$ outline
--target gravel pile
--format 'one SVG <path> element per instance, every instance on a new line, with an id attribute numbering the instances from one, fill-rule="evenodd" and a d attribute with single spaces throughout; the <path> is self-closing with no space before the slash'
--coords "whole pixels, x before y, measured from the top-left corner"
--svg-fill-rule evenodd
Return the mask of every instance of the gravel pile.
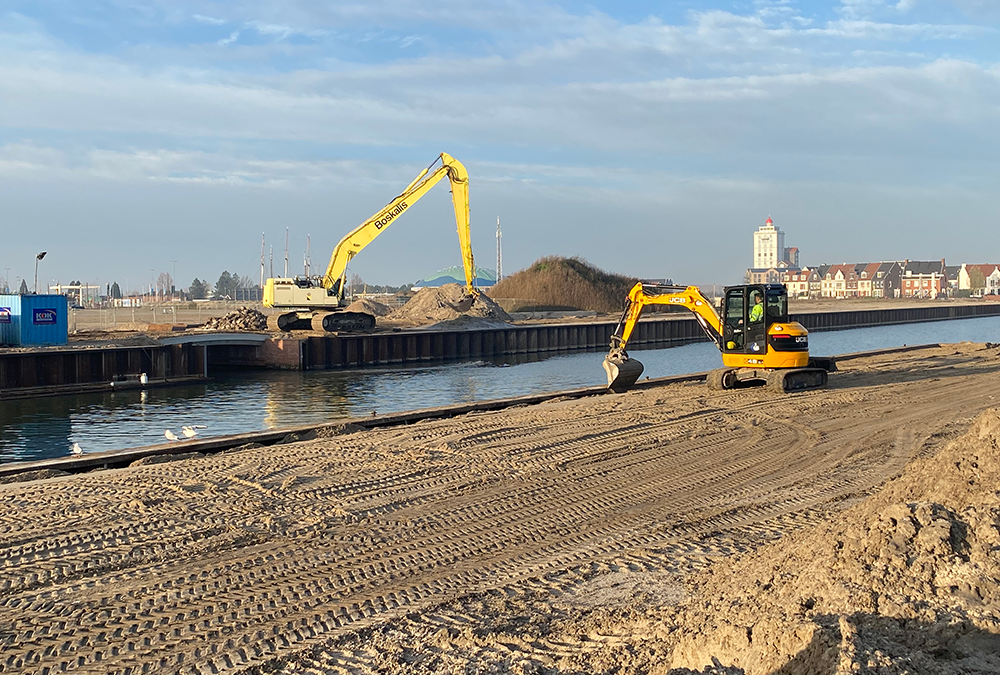
<path id="1" fill-rule="evenodd" d="M 403 306 L 385 317 L 387 321 L 398 325 L 423 326 L 462 319 L 459 323 L 468 323 L 470 318 L 489 320 L 494 323 L 508 322 L 512 319 L 499 305 L 482 292 L 474 301 L 466 295 L 464 287 L 458 284 L 447 284 L 437 288 L 424 288 L 417 292 L 413 298 Z"/>
<path id="2" fill-rule="evenodd" d="M 367 298 L 362 298 L 353 302 L 347 307 L 347 311 L 364 313 L 378 317 L 386 316 L 392 311 L 390 307 L 377 301 Z"/>
<path id="3" fill-rule="evenodd" d="M 243 307 L 220 317 L 212 318 L 203 325 L 204 329 L 247 332 L 267 330 L 267 316 L 260 311 L 247 307 Z"/>

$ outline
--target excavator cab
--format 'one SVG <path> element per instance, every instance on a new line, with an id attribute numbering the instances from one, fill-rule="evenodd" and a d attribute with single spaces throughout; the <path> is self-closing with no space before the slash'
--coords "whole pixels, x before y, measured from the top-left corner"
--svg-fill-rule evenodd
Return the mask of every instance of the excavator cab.
<path id="1" fill-rule="evenodd" d="M 722 310 L 723 337 L 721 347 L 724 354 L 765 354 L 767 350 L 767 338 L 770 327 L 774 324 L 788 324 L 788 307 L 787 292 L 784 286 L 779 284 L 730 286 L 725 288 Z"/>

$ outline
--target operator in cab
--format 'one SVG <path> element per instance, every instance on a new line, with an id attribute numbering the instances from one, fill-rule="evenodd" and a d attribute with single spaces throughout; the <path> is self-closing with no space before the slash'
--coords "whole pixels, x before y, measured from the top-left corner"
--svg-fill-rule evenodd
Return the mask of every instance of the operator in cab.
<path id="1" fill-rule="evenodd" d="M 763 298 L 760 292 L 754 291 L 752 294 L 754 304 L 751 309 L 749 315 L 749 323 L 759 323 L 763 320 L 764 314 L 764 307 Z"/>

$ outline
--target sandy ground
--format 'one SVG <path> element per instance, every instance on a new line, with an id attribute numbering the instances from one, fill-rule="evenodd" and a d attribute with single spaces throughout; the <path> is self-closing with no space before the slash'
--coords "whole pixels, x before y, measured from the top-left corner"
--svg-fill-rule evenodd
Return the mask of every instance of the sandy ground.
<path id="1" fill-rule="evenodd" d="M 940 509 L 914 507 L 911 528 L 905 514 L 911 495 L 879 489 L 910 462 L 986 438 L 967 471 L 986 472 L 988 455 L 995 464 L 1000 423 L 964 437 L 977 415 L 1000 404 L 1000 350 L 970 344 L 844 362 L 825 390 L 781 396 L 758 388 L 716 393 L 691 383 L 372 430 L 170 462 L 0 486 L 0 672 L 557 673 L 665 673 L 674 667 L 714 673 L 997 672 L 985 654 L 997 646 L 986 618 L 997 613 L 997 581 L 974 581 L 997 567 L 1000 544 L 987 535 L 1000 504 L 972 520 L 969 504 L 947 507 L 967 533 L 969 565 L 955 582 L 906 574 L 909 545 L 915 562 L 952 554 Z M 850 516 L 884 494 L 898 494 L 903 505 L 887 535 L 903 553 L 878 557 L 906 591 L 864 576 L 883 568 L 873 563 L 850 578 L 854 590 L 839 595 L 814 590 L 823 569 L 847 569 L 879 530 L 874 525 L 848 536 L 843 528 L 869 516 Z M 905 631 L 906 606 L 918 606 L 910 621 L 937 622 L 925 608 L 943 606 L 958 617 L 923 645 L 945 665 L 938 669 L 891 668 L 893 653 L 849 604 L 869 602 L 878 589 L 896 604 L 869 607 L 866 614 Z M 947 482 L 955 494 L 966 494 L 964 474 Z M 924 468 L 925 475 L 944 476 L 955 461 L 946 457 L 945 469 Z M 935 584 L 959 590 L 933 601 Z M 979 654 L 979 670 L 953 655 Z"/>

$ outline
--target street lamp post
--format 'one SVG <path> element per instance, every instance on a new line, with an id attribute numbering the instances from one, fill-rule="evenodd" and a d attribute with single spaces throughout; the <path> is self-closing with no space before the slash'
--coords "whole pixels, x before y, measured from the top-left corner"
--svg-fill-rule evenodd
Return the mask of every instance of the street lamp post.
<path id="1" fill-rule="evenodd" d="M 35 266 L 34 283 L 34 292 L 37 296 L 38 267 L 38 262 L 46 256 L 47 252 L 43 251 L 36 254 Z"/>

